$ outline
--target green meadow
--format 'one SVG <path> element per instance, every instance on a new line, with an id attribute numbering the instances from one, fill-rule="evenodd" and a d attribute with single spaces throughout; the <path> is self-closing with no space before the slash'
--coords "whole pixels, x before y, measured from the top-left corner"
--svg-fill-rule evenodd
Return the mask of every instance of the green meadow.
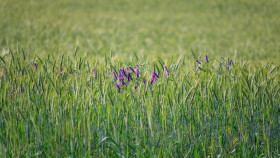
<path id="1" fill-rule="evenodd" d="M 86 0 L 82 1 L 66 0 L 57 1 L 49 0 L 0 0 L 0 157 L 280 157 L 280 62 L 280 2 L 276 0 L 214 0 L 210 1 L 170 0 L 115 0 Z"/>

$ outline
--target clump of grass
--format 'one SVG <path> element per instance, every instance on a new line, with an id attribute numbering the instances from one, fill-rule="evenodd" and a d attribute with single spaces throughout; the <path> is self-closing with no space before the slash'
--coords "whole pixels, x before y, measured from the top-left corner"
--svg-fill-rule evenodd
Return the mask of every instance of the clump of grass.
<path id="1" fill-rule="evenodd" d="M 242 62 L 208 57 L 190 60 L 180 59 L 175 63 L 170 59 L 147 60 L 136 57 L 129 60 L 119 59 L 103 62 L 96 59 L 89 60 L 78 55 L 73 57 L 59 57 L 51 56 L 44 58 L 26 56 L 23 52 L 12 53 L 11 49 L 6 56 L 1 57 L 0 94 L 0 144 L 1 156 L 12 157 L 31 157 L 36 156 L 43 157 L 47 156 L 56 157 L 163 157 L 219 157 L 266 157 L 279 156 L 279 132 L 280 128 L 279 119 L 280 108 L 279 103 L 279 65 L 267 63 L 256 66 Z"/>

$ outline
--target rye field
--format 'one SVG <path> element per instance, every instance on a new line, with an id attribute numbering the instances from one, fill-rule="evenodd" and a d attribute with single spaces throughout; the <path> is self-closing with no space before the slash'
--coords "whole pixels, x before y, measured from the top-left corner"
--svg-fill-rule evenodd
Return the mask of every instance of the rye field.
<path id="1" fill-rule="evenodd" d="M 280 157 L 280 19 L 280 0 L 213 0 L 209 1 L 171 0 L 88 0 L 81 1 L 67 0 L 56 1 L 51 0 L 0 0 L 0 157 L 212 157 Z"/>

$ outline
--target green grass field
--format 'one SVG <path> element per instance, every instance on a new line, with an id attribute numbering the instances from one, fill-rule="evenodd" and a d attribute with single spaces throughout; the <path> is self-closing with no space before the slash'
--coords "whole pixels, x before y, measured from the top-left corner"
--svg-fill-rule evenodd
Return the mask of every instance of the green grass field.
<path id="1" fill-rule="evenodd" d="M 280 157 L 280 62 L 280 2 L 275 0 L 227 0 L 198 1 L 168 0 L 142 1 L 138 0 L 94 1 L 87 0 L 80 2 L 72 0 L 57 1 L 15 0 L 0 0 L 0 153 L 0 157 Z M 204 59 L 207 54 L 209 60 Z"/>

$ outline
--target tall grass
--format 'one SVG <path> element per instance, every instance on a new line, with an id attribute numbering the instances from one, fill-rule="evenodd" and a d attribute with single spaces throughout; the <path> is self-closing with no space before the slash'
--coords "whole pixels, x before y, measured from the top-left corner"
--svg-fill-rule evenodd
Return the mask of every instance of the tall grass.
<path id="1" fill-rule="evenodd" d="M 167 59 L 144 59 L 137 57 L 123 59 L 108 57 L 104 60 L 99 58 L 88 58 L 80 56 L 77 52 L 72 56 L 59 56 L 50 55 L 44 58 L 34 57 L 22 50 L 10 50 L 5 56 L 1 56 L 0 93 L 0 157 L 151 157 L 228 157 L 279 157 L 280 141 L 280 125 L 279 64 L 270 62 L 255 64 L 240 60 L 234 60 L 232 64 L 228 66 L 230 59 L 224 58 L 213 59 L 210 55 L 208 64 L 204 59 L 200 59 L 202 70 L 197 69 L 196 57 L 192 59 L 179 58 L 175 60 L 171 58 Z M 133 80 L 126 86 L 122 86 L 119 94 L 116 85 L 120 83 L 114 79 L 113 72 L 120 73 L 120 68 L 136 68 L 138 64 L 141 78 L 137 79 L 135 74 L 131 73 Z M 160 76 L 155 83 L 151 84 L 152 69 Z M 170 79 L 165 76 L 164 65 L 169 69 Z M 147 86 L 142 82 L 143 78 L 147 80 Z M 38 65 L 37 70 L 34 66 L 34 62 Z M 94 73 L 95 69 L 97 73 L 96 79 Z M 139 79 L 139 86 L 135 83 Z"/>

